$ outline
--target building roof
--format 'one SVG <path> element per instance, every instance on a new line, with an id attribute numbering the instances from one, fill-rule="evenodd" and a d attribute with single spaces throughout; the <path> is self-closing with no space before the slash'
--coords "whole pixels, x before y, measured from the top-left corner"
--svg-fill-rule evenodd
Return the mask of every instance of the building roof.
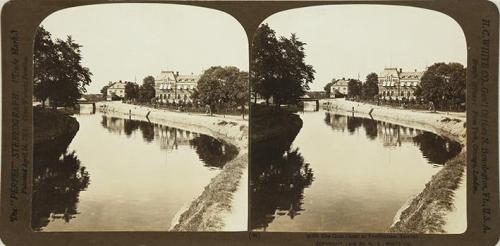
<path id="1" fill-rule="evenodd" d="M 335 86 L 347 86 L 349 82 L 348 80 L 344 79 L 339 79 L 333 82 L 334 87 Z"/>
<path id="2" fill-rule="evenodd" d="M 200 75 L 196 75 L 192 74 L 190 75 L 178 75 L 177 78 L 177 82 L 186 83 L 197 83 L 200 78 Z"/>
<path id="3" fill-rule="evenodd" d="M 399 77 L 398 69 L 396 68 L 384 68 L 384 70 L 377 76 L 380 77 Z"/>
<path id="4" fill-rule="evenodd" d="M 122 81 L 117 81 L 119 82 L 113 82 L 108 85 L 108 89 L 121 89 L 125 88 L 126 82 Z"/>
<path id="5" fill-rule="evenodd" d="M 417 70 L 410 72 L 403 72 L 402 69 L 392 68 L 384 68 L 384 70 L 380 73 L 378 75 L 379 78 L 388 77 L 392 77 L 402 79 L 421 79 L 424 73 L 424 71 L 415 71 Z"/>
<path id="6" fill-rule="evenodd" d="M 423 71 L 416 71 L 412 72 L 401 72 L 400 74 L 400 78 L 403 79 L 421 79 L 424 73 Z"/>
<path id="7" fill-rule="evenodd" d="M 155 78 L 155 81 L 170 81 L 174 82 L 176 76 L 174 71 L 161 71 L 159 75 Z"/>

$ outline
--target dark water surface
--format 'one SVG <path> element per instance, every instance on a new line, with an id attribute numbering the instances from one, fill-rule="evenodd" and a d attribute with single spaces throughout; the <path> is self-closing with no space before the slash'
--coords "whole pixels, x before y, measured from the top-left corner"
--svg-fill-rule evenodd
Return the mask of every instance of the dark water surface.
<path id="1" fill-rule="evenodd" d="M 224 164 L 236 156 L 237 150 L 221 141 L 206 135 L 144 121 L 119 118 L 98 114 L 82 115 L 75 116 L 81 127 L 70 143 L 63 141 L 52 152 L 38 153 L 35 148 L 34 163 L 35 168 L 32 225 L 34 229 L 43 231 L 114 230 L 134 231 L 139 230 L 168 230 L 175 215 L 199 195 L 212 177 L 219 173 Z"/>
<path id="2" fill-rule="evenodd" d="M 421 192 L 433 174 L 437 172 L 445 162 L 459 153 L 462 148 L 459 144 L 429 132 L 365 118 L 326 113 L 322 111 L 299 114 L 304 125 L 294 140 L 277 140 L 271 143 L 264 143 L 256 147 L 252 157 L 251 226 L 255 230 L 280 231 L 320 231 L 343 232 L 385 232 L 392 223 L 397 212 L 410 197 Z"/>

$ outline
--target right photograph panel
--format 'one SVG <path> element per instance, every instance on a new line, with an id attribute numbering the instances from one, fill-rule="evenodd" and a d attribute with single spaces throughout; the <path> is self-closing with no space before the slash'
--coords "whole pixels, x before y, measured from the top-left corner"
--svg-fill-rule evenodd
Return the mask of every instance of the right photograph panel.
<path id="1" fill-rule="evenodd" d="M 252 40 L 250 77 L 251 83 L 251 118 L 250 213 L 249 217 L 250 229 L 256 231 L 312 232 L 417 233 L 464 233 L 467 227 L 466 204 L 466 73 L 467 49 L 465 37 L 458 23 L 445 14 L 421 8 L 375 5 L 332 5 L 295 9 L 277 13 L 262 22 Z"/>

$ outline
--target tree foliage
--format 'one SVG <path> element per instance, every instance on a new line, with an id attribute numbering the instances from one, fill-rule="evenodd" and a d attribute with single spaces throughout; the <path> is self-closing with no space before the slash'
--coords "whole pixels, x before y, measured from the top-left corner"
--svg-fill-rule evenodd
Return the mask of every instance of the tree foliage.
<path id="1" fill-rule="evenodd" d="M 454 105 L 454 106 L 465 103 L 466 97 L 466 69 L 461 63 L 435 63 L 426 70 L 421 79 L 421 95 L 423 99 L 430 102 L 432 101 L 438 109 L 444 109 L 448 106 Z"/>
<path id="2" fill-rule="evenodd" d="M 225 108 L 236 107 L 241 107 L 243 111 L 248 99 L 248 72 L 240 71 L 238 68 L 230 66 L 226 67 L 215 66 L 206 70 L 201 76 L 196 89 L 192 96 L 192 99 L 209 106 L 213 110 L 217 105 Z"/>
<path id="3" fill-rule="evenodd" d="M 48 99 L 53 107 L 62 106 L 73 106 L 86 90 L 85 87 L 91 83 L 91 73 L 88 68 L 83 66 L 81 63 L 82 58 L 80 49 L 82 45 L 76 44 L 70 35 L 65 40 L 57 39 L 53 40 L 50 33 L 42 27 L 39 27 L 35 35 L 34 48 L 34 96 L 43 103 Z"/>
<path id="4" fill-rule="evenodd" d="M 361 96 L 362 88 L 362 82 L 358 80 L 354 79 L 349 79 L 348 86 L 348 96 L 352 98 L 352 97 L 356 97 Z"/>
<path id="5" fill-rule="evenodd" d="M 125 87 L 125 99 L 130 100 L 135 99 L 137 100 L 139 96 L 139 85 L 135 84 L 137 83 L 130 82 L 126 82 Z"/>
<path id="6" fill-rule="evenodd" d="M 305 94 L 305 91 L 309 89 L 309 85 L 314 79 L 314 70 L 312 66 L 305 63 L 305 47 L 306 43 L 300 41 L 294 33 L 290 38 L 283 37 L 277 38 L 275 32 L 266 24 L 262 24 L 257 31 L 253 41 L 253 50 L 251 64 L 252 68 L 251 81 L 251 85 L 254 96 L 259 95 L 263 97 L 268 102 L 271 97 L 276 105 L 297 103 L 298 99 Z"/>
<path id="7" fill-rule="evenodd" d="M 105 99 L 107 98 L 107 91 L 109 87 L 110 86 L 106 85 L 102 87 L 100 91 L 102 95 L 102 98 Z"/>
<path id="8" fill-rule="evenodd" d="M 323 88 L 326 93 L 326 96 L 329 97 L 330 97 L 331 90 L 331 86 L 334 84 L 335 80 L 336 79 L 332 79 L 332 81 L 326 84 Z"/>
<path id="9" fill-rule="evenodd" d="M 378 82 L 378 75 L 375 73 L 371 73 L 367 75 L 365 83 L 362 86 L 362 97 L 366 99 L 373 99 L 379 93 Z"/>
<path id="10" fill-rule="evenodd" d="M 155 87 L 154 89 L 155 84 L 155 80 L 153 76 L 146 76 L 143 80 L 143 84 L 139 87 L 138 96 L 139 101 L 144 102 L 150 102 L 155 96 Z"/>

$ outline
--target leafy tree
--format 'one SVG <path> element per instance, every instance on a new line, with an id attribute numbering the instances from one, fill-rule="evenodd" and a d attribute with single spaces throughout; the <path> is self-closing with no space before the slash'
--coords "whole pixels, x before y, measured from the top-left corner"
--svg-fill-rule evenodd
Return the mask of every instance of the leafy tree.
<path id="1" fill-rule="evenodd" d="M 266 23 L 259 27 L 253 41 L 252 71 L 252 90 L 264 98 L 268 104 L 270 98 L 272 98 L 276 106 L 283 104 L 292 104 L 297 103 L 298 99 L 305 94 L 305 91 L 309 89 L 309 85 L 314 79 L 314 70 L 312 66 L 305 63 L 305 43 L 300 41 L 294 33 L 290 38 L 281 37 L 277 39 L 274 32 Z"/>
<path id="2" fill-rule="evenodd" d="M 414 96 L 419 100 L 421 98 L 422 94 L 422 87 L 419 85 L 418 84 L 414 92 Z"/>
<path id="3" fill-rule="evenodd" d="M 332 81 L 328 83 L 323 87 L 325 88 L 323 88 L 326 93 L 326 96 L 329 97 L 330 97 L 331 87 L 334 83 L 335 79 L 332 79 Z"/>
<path id="4" fill-rule="evenodd" d="M 371 99 L 379 93 L 378 84 L 378 75 L 375 73 L 371 73 L 367 75 L 366 80 L 362 87 L 362 94 L 363 98 L 367 98 Z"/>
<path id="5" fill-rule="evenodd" d="M 237 67 L 225 67 L 215 66 L 208 69 L 203 73 L 198 82 L 196 90 L 192 96 L 193 99 L 210 106 L 211 111 L 218 105 L 224 108 L 235 107 L 241 107 L 243 111 L 248 99 L 248 73 L 240 71 Z"/>
<path id="6" fill-rule="evenodd" d="M 102 95 L 102 98 L 105 99 L 107 98 L 107 89 L 110 87 L 106 85 L 107 86 L 103 86 L 100 91 Z"/>
<path id="7" fill-rule="evenodd" d="M 85 87 L 91 83 L 91 73 L 87 67 L 83 67 L 81 63 L 82 58 L 80 49 L 82 45 L 76 44 L 70 35 L 64 40 L 59 39 L 53 40 L 50 33 L 42 27 L 39 27 L 35 36 L 34 53 L 34 96 L 38 99 L 42 101 L 42 105 L 45 106 L 45 102 L 48 98 L 53 107 L 62 106 L 73 106 L 86 90 Z"/>
<path id="8" fill-rule="evenodd" d="M 258 94 L 266 100 L 267 105 L 269 102 L 269 98 L 272 96 L 273 84 L 269 82 L 276 77 L 275 72 L 279 63 L 278 39 L 276 37 L 275 31 L 270 28 L 267 24 L 262 24 L 257 30 L 254 36 L 252 45 L 253 49 L 251 61 L 251 80 L 250 80 L 252 92 L 256 100 Z"/>
<path id="9" fill-rule="evenodd" d="M 354 79 L 349 79 L 348 86 L 348 96 L 352 98 L 353 97 L 361 96 L 362 86 L 362 85 L 361 81 Z"/>
<path id="10" fill-rule="evenodd" d="M 228 98 L 229 105 L 234 107 L 240 107 L 243 120 L 245 117 L 245 106 L 247 105 L 248 101 L 249 94 L 248 89 L 249 76 L 248 72 L 241 71 L 237 70 L 238 71 L 232 71 L 238 74 L 235 80 L 230 83 L 227 83 L 224 90 Z"/>
<path id="11" fill-rule="evenodd" d="M 153 76 L 148 76 L 143 79 L 143 84 L 139 87 L 139 91 L 138 95 L 139 101 L 144 102 L 150 102 L 155 96 L 155 87 L 154 89 L 155 84 L 155 80 Z"/>
<path id="12" fill-rule="evenodd" d="M 465 102 L 466 98 L 466 69 L 461 63 L 435 63 L 426 70 L 421 79 L 422 94 L 422 98 L 427 101 L 432 101 L 438 109 L 444 109 L 448 106 L 457 105 Z"/>
<path id="13" fill-rule="evenodd" d="M 125 99 L 138 99 L 139 95 L 139 86 L 135 83 L 130 82 L 126 82 L 125 87 Z"/>

